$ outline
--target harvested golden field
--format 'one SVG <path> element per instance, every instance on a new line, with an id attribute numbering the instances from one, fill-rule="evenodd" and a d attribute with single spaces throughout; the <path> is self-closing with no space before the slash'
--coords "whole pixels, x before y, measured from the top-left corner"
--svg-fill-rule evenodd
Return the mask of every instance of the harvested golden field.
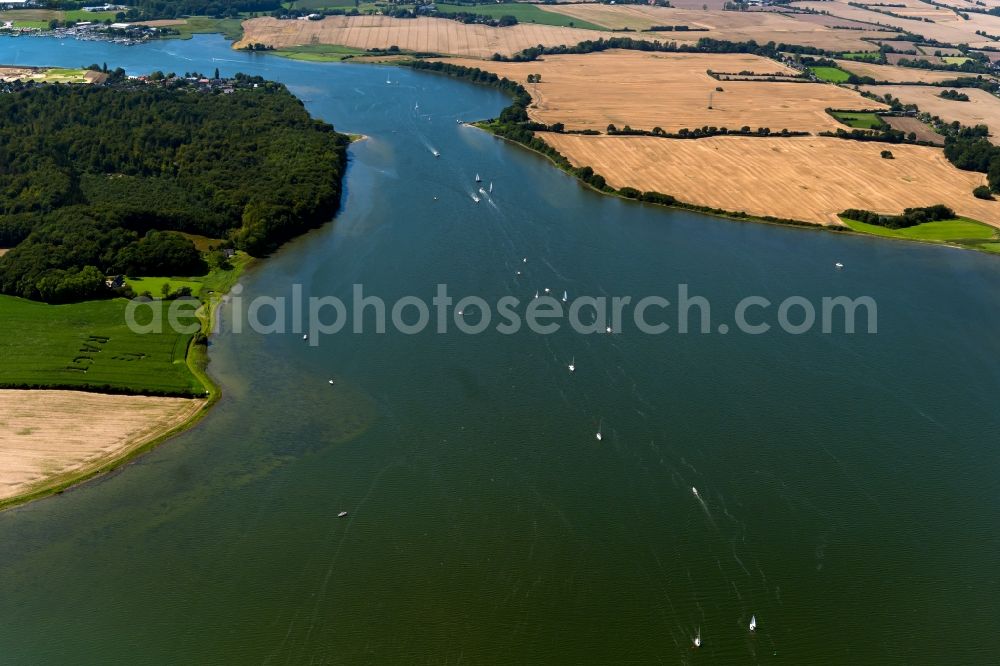
<path id="1" fill-rule="evenodd" d="M 276 48 L 312 44 L 331 44 L 363 49 L 384 49 L 394 45 L 403 50 L 488 58 L 494 54 L 512 55 L 526 48 L 541 44 L 546 46 L 571 45 L 604 35 L 592 30 L 526 23 L 500 28 L 436 18 L 398 19 L 382 16 L 331 16 L 319 21 L 281 20 L 270 18 L 255 18 L 243 22 L 244 38 L 233 46 L 239 48 L 250 43 L 262 43 Z M 657 36 L 637 36 L 652 41 L 663 41 Z"/>
<path id="2" fill-rule="evenodd" d="M 959 91 L 969 96 L 969 101 L 966 102 L 944 99 L 939 96 L 943 89 L 938 87 L 918 86 L 861 86 L 863 90 L 879 95 L 889 94 L 899 99 L 905 104 L 916 104 L 921 111 L 935 115 L 948 122 L 958 121 L 964 125 L 973 126 L 979 124 L 984 124 L 990 127 L 993 134 L 990 139 L 995 143 L 1000 143 L 1000 99 L 979 88 L 964 88 Z"/>
<path id="3" fill-rule="evenodd" d="M 1 390 L 0 395 L 0 501 L 60 484 L 109 464 L 189 419 L 201 409 L 205 401 L 192 399 L 110 395 L 72 391 L 40 390 Z"/>
<path id="4" fill-rule="evenodd" d="M 540 135 L 577 166 L 589 165 L 615 187 L 629 186 L 646 191 L 653 190 L 674 196 L 686 202 L 757 215 L 767 215 L 824 224 L 840 224 L 835 214 L 852 207 L 896 214 L 906 207 L 945 203 L 963 215 L 1000 227 L 1000 203 L 973 198 L 971 189 L 986 182 L 983 174 L 960 171 L 947 162 L 939 148 L 862 142 L 823 137 L 775 138 L 725 137 L 692 140 L 645 137 L 589 136 L 544 133 Z M 881 159 L 880 151 L 890 149 L 896 159 Z"/>
<path id="5" fill-rule="evenodd" d="M 990 28 L 995 17 L 977 14 L 972 16 L 974 20 L 966 21 L 959 19 L 951 10 L 943 9 L 936 11 L 941 16 L 934 18 L 935 22 L 925 22 L 918 17 L 910 18 L 899 18 L 882 13 L 849 5 L 850 0 L 809 0 L 790 3 L 792 7 L 811 9 L 828 13 L 833 16 L 889 26 L 947 44 L 967 43 L 975 47 L 991 44 L 991 40 L 975 34 L 976 30 L 984 30 L 991 34 L 998 34 Z M 915 10 L 887 6 L 888 11 L 900 14 Z M 934 12 L 933 6 L 928 5 L 929 11 Z"/>
<path id="6" fill-rule="evenodd" d="M 858 76 L 870 77 L 879 82 L 898 83 L 913 83 L 917 82 L 936 83 L 966 77 L 974 77 L 978 75 L 959 72 L 935 71 L 889 65 L 876 64 L 861 61 L 843 60 L 836 60 L 838 66 L 843 69 Z"/>
<path id="7" fill-rule="evenodd" d="M 893 33 L 853 30 L 836 30 L 809 20 L 803 20 L 774 12 L 740 12 L 712 10 L 666 8 L 635 5 L 573 4 L 569 5 L 540 5 L 543 10 L 558 13 L 613 29 L 629 28 L 642 31 L 656 25 L 685 25 L 691 28 L 706 28 L 708 31 L 652 33 L 672 41 L 694 42 L 703 37 L 740 42 L 754 40 L 760 43 L 771 41 L 805 45 L 831 50 L 871 50 L 872 45 L 861 38 L 891 38 Z"/>
<path id="8" fill-rule="evenodd" d="M 916 118 L 910 117 L 883 116 L 883 120 L 892 128 L 907 133 L 915 133 L 917 140 L 929 142 L 942 147 L 944 144 L 944 137 L 937 133 L 926 124 Z"/>
<path id="9" fill-rule="evenodd" d="M 561 122 L 571 129 L 595 129 L 603 132 L 609 124 L 647 130 L 659 126 L 669 132 L 706 126 L 737 128 L 744 126 L 815 132 L 836 129 L 843 126 L 824 111 L 827 107 L 859 110 L 882 106 L 850 90 L 827 84 L 754 81 L 720 81 L 706 74 L 706 69 L 718 72 L 795 73 L 792 69 L 767 58 L 745 54 L 654 53 L 615 50 L 592 54 L 547 56 L 543 60 L 525 63 L 481 62 L 466 60 L 447 60 L 456 64 L 483 68 L 526 85 L 535 103 L 528 112 L 534 119 L 547 124 Z M 541 84 L 527 84 L 528 74 L 542 74 Z"/>

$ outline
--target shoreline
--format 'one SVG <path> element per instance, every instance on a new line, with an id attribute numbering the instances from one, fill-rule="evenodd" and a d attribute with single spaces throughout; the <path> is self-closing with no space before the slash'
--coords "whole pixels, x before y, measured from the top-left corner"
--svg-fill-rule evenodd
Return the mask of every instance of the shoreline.
<path id="1" fill-rule="evenodd" d="M 26 491 L 0 500 L 0 512 L 40 499 L 63 493 L 102 475 L 116 470 L 175 436 L 183 433 L 201 421 L 222 397 L 221 387 L 214 381 L 208 371 L 209 361 L 208 344 L 200 345 L 193 338 L 189 341 L 185 356 L 185 362 L 192 374 L 204 386 L 206 393 L 203 398 L 183 398 L 192 402 L 192 409 L 178 422 L 170 423 L 166 430 L 134 434 L 109 457 L 95 461 L 75 471 L 57 474 L 34 485 Z M 219 309 L 224 303 L 231 290 L 248 267 L 253 265 L 256 261 L 252 258 L 240 264 L 223 292 L 215 292 L 204 301 L 196 313 L 209 342 L 214 335 Z M 50 391 L 54 389 L 2 389 L 0 392 L 27 391 L 35 392 Z M 94 391 L 80 390 L 81 395 L 112 395 Z"/>
<path id="2" fill-rule="evenodd" d="M 463 126 L 471 127 L 484 132 L 502 141 L 513 145 L 544 158 L 560 171 L 573 178 L 583 187 L 598 194 L 645 205 L 700 214 L 733 222 L 746 222 L 795 229 L 841 234 L 856 237 L 941 247 L 978 252 L 990 256 L 997 256 L 998 253 L 969 244 L 964 244 L 951 241 L 931 240 L 878 235 L 854 230 L 847 225 L 820 224 L 795 220 L 783 221 L 776 219 L 768 219 L 731 211 L 721 211 L 699 210 L 700 205 L 679 201 L 674 204 L 638 200 L 621 194 L 618 190 L 612 191 L 601 190 L 561 167 L 547 154 L 514 140 L 500 135 L 483 126 L 486 121 L 462 122 Z"/>
<path id="3" fill-rule="evenodd" d="M 191 404 L 180 414 L 183 418 L 179 421 L 171 421 L 167 429 L 160 431 L 132 433 L 109 457 L 83 464 L 79 469 L 63 472 L 31 484 L 27 490 L 0 500 L 0 511 L 8 510 L 35 500 L 62 493 L 101 475 L 118 469 L 140 455 L 154 448 L 167 439 L 186 430 L 200 420 L 214 402 L 210 399 L 188 398 L 173 398 L 169 400 L 188 400 Z M 72 393 L 70 391 L 48 390 L 10 389 L 3 393 L 36 393 L 43 390 L 48 394 Z M 78 392 L 83 395 L 92 396 L 113 397 L 108 394 L 89 392 Z M 126 396 L 130 399 L 149 399 L 149 396 Z"/>

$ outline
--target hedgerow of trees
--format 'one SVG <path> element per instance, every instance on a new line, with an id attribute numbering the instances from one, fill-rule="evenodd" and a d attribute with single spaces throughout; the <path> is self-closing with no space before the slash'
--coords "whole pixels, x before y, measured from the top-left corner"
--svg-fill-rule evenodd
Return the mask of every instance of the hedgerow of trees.
<path id="1" fill-rule="evenodd" d="M 306 229 L 329 220 L 338 205 L 348 139 L 327 124 L 311 118 L 299 101 L 281 85 L 238 74 L 231 94 L 201 90 L 180 78 L 149 85 L 124 81 L 109 87 L 41 85 L 0 97 L 0 247 L 14 247 L 0 259 L 0 292 L 53 302 L 76 301 L 105 293 L 104 276 L 121 273 L 136 275 L 196 275 L 204 272 L 205 264 L 189 239 L 175 232 L 189 232 L 227 240 L 252 254 L 264 253 Z"/>

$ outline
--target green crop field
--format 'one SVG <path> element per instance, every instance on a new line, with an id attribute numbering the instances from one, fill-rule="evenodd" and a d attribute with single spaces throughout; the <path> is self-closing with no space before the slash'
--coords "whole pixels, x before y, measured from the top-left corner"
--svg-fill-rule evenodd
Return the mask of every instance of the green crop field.
<path id="1" fill-rule="evenodd" d="M 168 38 L 190 39 L 193 34 L 220 33 L 228 40 L 237 41 L 243 37 L 242 22 L 245 17 L 220 19 L 200 16 L 185 18 L 185 23 L 168 27 L 178 31 L 179 35 L 167 35 Z"/>
<path id="2" fill-rule="evenodd" d="M 963 218 L 926 223 L 901 229 L 891 229 L 854 220 L 842 218 L 843 222 L 852 230 L 884 237 L 928 241 L 956 243 L 991 252 L 1000 252 L 1000 236 L 996 228 L 974 220 Z"/>
<path id="3" fill-rule="evenodd" d="M 489 16 L 495 18 L 499 18 L 503 16 L 514 16 L 520 22 L 559 26 L 571 26 L 579 28 L 597 30 L 607 30 L 600 26 L 565 15 L 543 10 L 532 4 L 512 3 L 468 4 L 453 4 L 437 3 L 436 8 L 440 14 L 465 12 Z"/>
<path id="4" fill-rule="evenodd" d="M 848 60 L 867 61 L 878 61 L 880 56 L 879 52 L 851 52 L 847 53 L 843 53 L 841 57 Z"/>
<path id="5" fill-rule="evenodd" d="M 168 324 L 168 308 L 183 301 L 154 301 L 137 309 L 135 318 L 139 324 L 150 324 L 156 312 L 164 321 L 163 332 L 143 334 L 131 331 L 126 322 L 126 306 L 130 302 L 122 298 L 65 305 L 52 305 L 0 295 L 0 316 L 5 324 L 0 333 L 0 387 L 70 388 L 171 395 L 202 395 L 205 389 L 190 371 L 186 362 L 186 352 L 193 332 L 174 332 Z M 198 331 L 198 323 L 190 300 L 179 313 L 178 322 Z"/>
<path id="6" fill-rule="evenodd" d="M 839 121 L 853 128 L 866 129 L 878 129 L 884 127 L 885 123 L 881 120 L 877 114 L 873 113 L 837 112 L 831 112 L 831 115 Z"/>
<path id="7" fill-rule="evenodd" d="M 961 65 L 970 60 L 972 58 L 961 56 L 944 56 L 943 59 L 946 64 L 950 64 Z"/>
<path id="8" fill-rule="evenodd" d="M 836 83 L 846 82 L 850 76 L 848 72 L 835 67 L 815 66 L 809 68 L 817 78 L 826 81 Z"/>

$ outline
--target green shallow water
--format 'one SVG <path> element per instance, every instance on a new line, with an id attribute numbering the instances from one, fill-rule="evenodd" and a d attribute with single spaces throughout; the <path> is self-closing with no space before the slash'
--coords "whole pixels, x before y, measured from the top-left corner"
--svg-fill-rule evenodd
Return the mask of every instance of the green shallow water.
<path id="1" fill-rule="evenodd" d="M 713 321 L 725 322 L 742 297 L 872 295 L 880 306 L 878 335 L 596 335 L 339 334 L 310 347 L 297 335 L 234 334 L 230 307 L 212 344 L 212 370 L 226 396 L 201 424 L 116 473 L 52 498 L 0 514 L 0 663 L 194 663 L 990 663 L 1000 659 L 998 495 L 1000 261 L 970 252 L 727 221 L 606 198 L 585 190 L 538 157 L 454 122 L 495 115 L 506 100 L 492 90 L 418 73 L 372 67 L 303 63 L 233 52 L 215 36 L 137 47 L 40 39 L 0 39 L 4 63 L 72 65 L 95 61 L 141 70 L 253 71 L 287 82 L 317 116 L 371 138 L 352 146 L 344 207 L 335 222 L 298 239 L 246 275 L 242 297 L 287 296 L 300 283 L 306 295 L 349 297 L 353 283 L 390 300 L 409 294 L 429 298 L 441 282 L 455 295 L 531 297 L 541 287 L 573 295 L 675 295 L 679 282 L 711 300 Z M 476 171 L 495 184 L 494 207 L 469 199 Z M 756 635 L 745 630 L 752 613 L 760 624 Z M 699 628 L 704 646 L 690 647 Z"/>

